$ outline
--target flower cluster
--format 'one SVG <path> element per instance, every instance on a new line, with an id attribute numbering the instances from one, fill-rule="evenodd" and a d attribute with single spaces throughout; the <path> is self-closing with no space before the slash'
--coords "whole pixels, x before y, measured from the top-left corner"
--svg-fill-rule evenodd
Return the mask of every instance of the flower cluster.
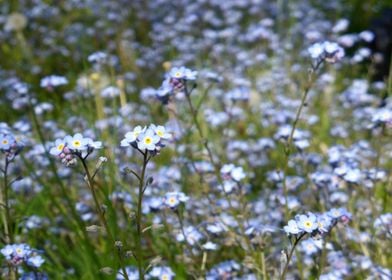
<path id="1" fill-rule="evenodd" d="M 85 158 L 90 154 L 91 154 L 93 150 L 102 148 L 102 142 L 98 141 L 94 141 L 90 138 L 84 137 L 79 132 L 73 136 L 68 135 L 61 139 L 55 139 L 55 146 L 50 149 L 50 154 L 58 157 L 62 159 L 62 163 L 68 166 L 76 163 L 76 156 L 80 157 Z"/>
<path id="2" fill-rule="evenodd" d="M 163 146 L 162 140 L 166 140 L 171 138 L 171 134 L 167 132 L 164 126 L 157 126 L 153 124 L 147 127 L 136 126 L 133 131 L 125 133 L 125 138 L 121 142 L 121 146 L 126 147 L 131 146 L 145 153 L 147 151 L 153 155 L 157 154 L 161 149 L 164 145 Z"/>
<path id="3" fill-rule="evenodd" d="M 306 215 L 297 215 L 294 219 L 290 220 L 286 226 L 284 226 L 284 231 L 289 235 L 296 235 L 309 233 L 313 236 L 319 235 L 323 235 L 327 233 L 336 225 L 338 221 L 346 223 L 351 219 L 351 215 L 346 209 L 342 208 L 334 208 L 329 211 L 325 213 L 319 215 L 317 214 L 309 213 Z"/>
<path id="4" fill-rule="evenodd" d="M 197 71 L 193 71 L 185 67 L 174 67 L 167 73 L 165 79 L 162 84 L 160 88 L 156 92 L 156 96 L 163 104 L 167 104 L 171 96 L 176 93 L 184 90 L 187 81 L 192 81 L 196 80 L 198 72 Z"/>
<path id="5" fill-rule="evenodd" d="M 16 156 L 22 150 L 24 146 L 22 142 L 21 142 L 19 138 L 10 133 L 1 133 L 0 136 L 0 151 L 4 153 L 5 153 L 8 158 L 12 158 Z"/>
<path id="6" fill-rule="evenodd" d="M 334 42 L 325 41 L 325 42 L 320 43 L 316 43 L 309 47 L 308 50 L 312 58 L 318 61 L 322 61 L 324 60 L 331 63 L 334 63 L 341 60 L 344 57 L 345 53 L 343 48 L 336 43 Z"/>
<path id="7" fill-rule="evenodd" d="M 5 257 L 9 264 L 13 266 L 18 266 L 22 264 L 25 264 L 30 267 L 35 268 L 39 268 L 43 264 L 45 260 L 39 255 L 37 250 L 30 248 L 30 246 L 26 244 L 9 244 L 0 250 L 1 254 Z"/>

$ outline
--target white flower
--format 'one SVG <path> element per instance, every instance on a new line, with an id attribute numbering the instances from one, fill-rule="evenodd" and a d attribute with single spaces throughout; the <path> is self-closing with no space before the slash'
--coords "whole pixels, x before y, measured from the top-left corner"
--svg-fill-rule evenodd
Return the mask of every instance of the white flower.
<path id="1" fill-rule="evenodd" d="M 172 78 L 177 79 L 192 80 L 196 80 L 197 75 L 198 73 L 197 71 L 193 71 L 185 67 L 175 67 L 171 69 L 171 70 L 168 74 L 169 77 Z"/>
<path id="2" fill-rule="evenodd" d="M 50 152 L 51 155 L 58 156 L 62 153 L 64 148 L 66 145 L 66 141 L 63 139 L 56 139 L 55 142 L 55 146 L 51 148 L 49 152 Z"/>
<path id="3" fill-rule="evenodd" d="M 132 143 L 136 142 L 138 136 L 146 130 L 146 127 L 142 128 L 141 126 L 136 126 L 132 132 L 128 132 L 125 134 L 125 138 L 121 141 L 121 145 L 122 147 L 126 147 L 130 145 Z"/>
<path id="4" fill-rule="evenodd" d="M 319 250 L 319 248 L 318 248 L 313 240 L 313 239 L 310 238 L 305 240 L 301 243 L 301 248 L 307 255 L 311 255 L 318 252 Z"/>
<path id="5" fill-rule="evenodd" d="M 151 128 L 160 138 L 165 139 L 170 139 L 172 135 L 166 131 L 165 127 L 163 126 L 157 126 L 153 124 L 150 126 L 150 130 Z"/>
<path id="6" fill-rule="evenodd" d="M 288 234 L 292 234 L 294 235 L 299 233 L 303 230 L 299 229 L 299 228 L 296 221 L 294 220 L 289 220 L 289 221 L 287 226 L 284 226 L 284 231 Z"/>
<path id="7" fill-rule="evenodd" d="M 160 140 L 160 137 L 157 135 L 155 133 L 152 129 L 147 129 L 146 131 L 138 136 L 137 141 L 138 148 L 141 150 L 145 150 L 146 149 L 150 151 L 154 151 L 156 148 L 156 144 L 158 144 Z"/>
<path id="8" fill-rule="evenodd" d="M 94 149 L 101 149 L 102 147 L 102 142 L 100 141 L 93 141 L 93 140 L 89 138 L 85 138 L 87 139 L 87 143 L 88 147 L 90 147 Z"/>
<path id="9" fill-rule="evenodd" d="M 104 88 L 101 92 L 101 96 L 104 98 L 112 98 L 120 95 L 121 92 L 119 88 L 112 86 L 111 86 Z"/>
<path id="10" fill-rule="evenodd" d="M 50 75 L 52 76 L 43 77 L 45 78 L 41 79 L 40 86 L 43 88 L 50 88 L 68 84 L 68 80 L 64 77 L 55 75 Z"/>
<path id="11" fill-rule="evenodd" d="M 3 255 L 5 257 L 8 259 L 13 253 L 14 251 L 14 249 L 13 245 L 6 245 L 5 247 L 0 250 L 0 251 Z"/>
<path id="12" fill-rule="evenodd" d="M 87 58 L 89 62 L 93 63 L 95 62 L 100 63 L 104 62 L 107 58 L 107 54 L 101 51 L 97 51 L 99 52 L 95 52 L 88 56 L 88 58 Z"/>
<path id="13" fill-rule="evenodd" d="M 313 213 L 308 213 L 308 215 L 300 215 L 296 217 L 297 221 L 297 224 L 298 228 L 306 232 L 310 233 L 317 229 L 318 227 L 317 219 L 316 215 L 312 214 Z"/>
<path id="14" fill-rule="evenodd" d="M 17 257 L 22 258 L 23 258 L 29 254 L 30 254 L 31 251 L 29 246 L 25 244 L 15 244 L 14 247 L 14 253 Z"/>
<path id="15" fill-rule="evenodd" d="M 231 179 L 238 182 L 245 178 L 246 176 L 242 167 L 237 167 L 233 164 L 227 164 L 223 165 L 220 171 L 221 173 L 224 177 L 230 177 L 225 179 Z"/>
<path id="16" fill-rule="evenodd" d="M 323 60 L 324 58 L 326 62 L 334 63 L 340 60 L 344 57 L 345 53 L 343 48 L 336 43 L 334 42 L 324 41 L 326 42 L 320 43 L 316 43 L 309 47 L 308 51 L 310 55 L 313 59 L 318 59 Z"/>
<path id="17" fill-rule="evenodd" d="M 313 59 L 317 59 L 318 58 L 323 54 L 324 50 L 324 48 L 322 44 L 320 43 L 316 43 L 314 44 L 308 48 L 308 51 L 310 55 Z"/>
<path id="18" fill-rule="evenodd" d="M 242 167 L 236 167 L 232 169 L 230 173 L 232 178 L 236 181 L 240 181 L 246 177 L 246 176 Z"/>
<path id="19" fill-rule="evenodd" d="M 40 267 L 45 261 L 40 255 L 36 255 L 27 259 L 27 264 L 36 268 Z"/>
<path id="20" fill-rule="evenodd" d="M 189 197 L 184 194 L 185 193 L 179 192 L 169 192 L 168 194 L 167 192 L 164 198 L 164 204 L 169 207 L 172 208 L 174 208 L 178 206 L 181 202 L 185 202 L 189 200 Z"/>
<path id="21" fill-rule="evenodd" d="M 79 133 L 78 133 L 73 136 L 71 136 L 67 135 L 64 139 L 66 141 L 67 145 L 68 148 L 74 151 L 83 151 L 87 149 L 88 147 L 89 138 L 85 138 Z"/>
<path id="22" fill-rule="evenodd" d="M 169 280 L 173 279 L 175 275 L 171 268 L 165 266 L 161 266 L 159 267 L 155 267 L 150 271 L 149 276 L 156 278 L 157 278 L 160 280 Z"/>
<path id="23" fill-rule="evenodd" d="M 203 249 L 207 250 L 211 250 L 213 251 L 217 249 L 217 245 L 215 243 L 208 241 L 208 242 L 202 245 Z"/>

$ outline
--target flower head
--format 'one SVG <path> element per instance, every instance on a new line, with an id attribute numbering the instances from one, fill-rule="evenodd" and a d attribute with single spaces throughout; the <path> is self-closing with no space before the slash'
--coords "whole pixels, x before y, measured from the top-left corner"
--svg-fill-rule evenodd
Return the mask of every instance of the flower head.
<path id="1" fill-rule="evenodd" d="M 155 279 L 164 280 L 169 280 L 174 279 L 175 274 L 174 273 L 171 269 L 170 267 L 164 266 L 159 266 L 155 267 L 150 271 L 148 275 L 153 278 Z"/>
<path id="2" fill-rule="evenodd" d="M 334 63 L 341 60 L 344 57 L 345 53 L 343 48 L 336 43 L 334 42 L 325 41 L 325 42 L 320 43 L 316 43 L 309 47 L 308 50 L 309 53 L 312 58 L 319 61 L 324 60 L 331 63 Z"/>
<path id="3" fill-rule="evenodd" d="M 318 228 L 317 217 L 317 216 L 312 213 L 308 213 L 308 215 L 300 215 L 296 217 L 298 228 L 308 233 L 310 233 L 317 229 Z"/>
<path id="4" fill-rule="evenodd" d="M 6 259 L 11 265 L 16 266 L 20 265 L 23 263 L 31 267 L 38 268 L 43 264 L 45 260 L 38 254 L 37 250 L 31 249 L 29 245 L 25 244 L 9 244 L 0 250 L 0 251 Z"/>
<path id="5" fill-rule="evenodd" d="M 76 163 L 77 157 L 81 157 L 86 158 L 90 154 L 96 149 L 102 149 L 102 141 L 95 141 L 90 138 L 86 137 L 79 133 L 78 133 L 73 136 L 68 135 L 61 139 L 56 139 L 54 145 L 50 150 L 50 154 L 62 159 L 62 163 L 68 166 Z"/>
<path id="6" fill-rule="evenodd" d="M 157 149 L 160 138 L 153 130 L 149 128 L 145 132 L 140 134 L 137 139 L 137 145 L 140 150 L 143 150 L 154 151 Z"/>
<path id="7" fill-rule="evenodd" d="M 146 127 L 142 128 L 141 126 L 136 126 L 133 130 L 132 132 L 128 132 L 125 134 L 125 138 L 121 141 L 121 146 L 124 147 L 129 146 L 134 143 L 135 143 L 139 135 L 145 131 L 146 129 Z"/>
<path id="8" fill-rule="evenodd" d="M 172 209 L 177 207 L 181 202 L 185 202 L 189 200 L 189 197 L 184 194 L 185 193 L 179 192 L 168 192 L 170 193 L 166 193 L 165 197 L 163 199 L 164 204 L 168 207 L 172 208 Z"/>
<path id="9" fill-rule="evenodd" d="M 0 151 L 6 154 L 9 158 L 13 158 L 23 149 L 24 145 L 22 141 L 17 137 L 16 137 L 11 133 L 0 133 Z"/>
<path id="10" fill-rule="evenodd" d="M 183 67 L 173 67 L 169 72 L 167 75 L 170 79 L 176 79 L 181 80 L 179 79 L 186 80 L 196 80 L 197 75 L 198 73 L 197 71 L 193 71 L 187 68 L 182 66 Z"/>
<path id="11" fill-rule="evenodd" d="M 295 235 L 301 233 L 302 231 L 298 226 L 297 222 L 294 220 L 289 220 L 288 225 L 284 226 L 284 231 L 289 235 Z"/>
<path id="12" fill-rule="evenodd" d="M 147 151 L 154 155 L 160 151 L 163 146 L 162 139 L 169 139 L 171 136 L 166 130 L 164 126 L 157 126 L 152 123 L 149 127 L 145 127 L 137 126 L 133 131 L 125 133 L 125 138 L 121 140 L 121 146 L 124 147 L 131 146 L 143 152 Z"/>
<path id="13" fill-rule="evenodd" d="M 68 80 L 64 77 L 63 76 L 51 75 L 52 76 L 43 77 L 45 78 L 41 79 L 40 85 L 42 88 L 46 88 L 50 90 L 51 90 L 55 87 L 68 84 Z"/>

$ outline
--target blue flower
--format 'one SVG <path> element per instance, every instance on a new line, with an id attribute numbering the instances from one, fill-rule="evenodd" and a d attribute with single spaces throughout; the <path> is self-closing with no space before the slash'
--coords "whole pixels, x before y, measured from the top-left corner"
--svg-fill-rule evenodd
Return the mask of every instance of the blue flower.
<path id="1" fill-rule="evenodd" d="M 288 225 L 284 226 L 284 231 L 289 235 L 295 235 L 301 233 L 302 231 L 299 227 L 296 221 L 294 220 L 289 220 Z"/>
<path id="2" fill-rule="evenodd" d="M 70 150 L 78 152 L 82 151 L 87 150 L 88 146 L 89 140 L 88 138 L 84 138 L 81 133 L 78 133 L 73 136 L 71 136 L 67 135 L 64 139 L 66 142 L 67 146 Z"/>
<path id="3" fill-rule="evenodd" d="M 157 147 L 158 142 L 159 144 L 160 138 L 153 130 L 149 128 L 144 132 L 140 134 L 139 135 L 137 138 L 137 145 L 140 150 L 145 150 L 154 151 L 158 148 Z"/>
<path id="4" fill-rule="evenodd" d="M 154 267 L 149 273 L 148 276 L 161 280 L 170 280 L 174 278 L 175 274 L 171 269 L 170 267 L 164 266 L 156 266 L 158 267 Z"/>
<path id="5" fill-rule="evenodd" d="M 40 85 L 42 88 L 46 88 L 51 89 L 54 87 L 55 87 L 68 84 L 68 80 L 64 77 L 63 76 L 51 75 L 52 76 L 43 77 L 45 78 L 41 79 Z"/>
<path id="6" fill-rule="evenodd" d="M 121 146 L 124 147 L 130 146 L 133 143 L 135 143 L 139 135 L 145 131 L 146 129 L 146 127 L 136 126 L 133 130 L 132 132 L 128 132 L 125 134 L 125 138 L 121 141 Z"/>
<path id="7" fill-rule="evenodd" d="M 15 141 L 13 136 L 9 134 L 0 134 L 0 150 L 4 151 L 9 150 L 10 150 L 11 146 L 13 145 Z"/>
<path id="8" fill-rule="evenodd" d="M 310 233 L 317 229 L 318 228 L 317 217 L 317 216 L 312 213 L 308 213 L 308 215 L 300 215 L 296 217 L 298 228 L 308 233 Z"/>
<path id="9" fill-rule="evenodd" d="M 338 219 L 342 221 L 343 222 L 347 222 L 351 219 L 352 215 L 344 208 L 333 208 L 326 213 L 329 217 L 330 217 L 334 219 Z"/>
<path id="10" fill-rule="evenodd" d="M 3 248 L 0 251 L 6 259 L 10 264 L 16 266 L 20 265 L 24 263 L 28 266 L 30 266 L 36 268 L 40 267 L 44 262 L 45 260 L 39 255 L 38 254 L 36 250 L 31 249 L 29 245 L 25 244 L 21 243 L 23 244 L 11 244 L 7 245 Z"/>
<path id="11" fill-rule="evenodd" d="M 193 71 L 185 67 L 173 67 L 167 75 L 169 78 L 173 79 L 192 80 L 196 80 L 197 75 L 198 73 L 197 71 Z"/>
<path id="12" fill-rule="evenodd" d="M 34 255 L 34 256 L 27 258 L 26 263 L 27 265 L 37 268 L 41 266 L 45 261 L 40 255 Z"/>
<path id="13" fill-rule="evenodd" d="M 181 202 L 185 202 L 189 200 L 189 196 L 188 198 L 184 193 L 180 192 L 169 192 L 168 194 L 167 192 L 163 200 L 164 204 L 168 207 L 172 208 L 176 208 Z"/>
<path id="14" fill-rule="evenodd" d="M 318 229 L 320 233 L 325 233 L 329 232 L 333 224 L 333 222 L 331 218 L 326 214 L 325 214 L 317 217 L 317 219 Z"/>
<path id="15" fill-rule="evenodd" d="M 194 227 L 193 226 L 189 226 L 184 229 L 185 234 L 185 238 L 184 235 L 182 232 L 177 235 L 176 237 L 177 241 L 181 242 L 186 240 L 187 243 L 192 246 L 196 244 L 202 239 L 203 239 L 203 235 Z"/>
<path id="16" fill-rule="evenodd" d="M 306 253 L 304 254 L 311 255 L 312 255 L 318 252 L 320 249 L 316 244 L 314 240 L 312 238 L 308 238 L 308 239 L 302 241 L 301 244 L 301 250 Z"/>
<path id="17" fill-rule="evenodd" d="M 129 266 L 125 268 L 125 269 L 127 273 L 128 277 L 129 280 L 139 280 L 139 272 L 137 268 L 133 266 Z M 121 268 L 116 275 L 116 280 L 124 280 L 127 279 L 123 276 L 122 272 Z"/>
<path id="18" fill-rule="evenodd" d="M 343 48 L 336 43 L 334 42 L 332 42 L 326 41 L 322 43 L 316 43 L 309 47 L 308 51 L 313 59 L 320 60 L 324 60 L 331 63 L 334 63 L 340 60 L 344 57 L 345 53 Z"/>

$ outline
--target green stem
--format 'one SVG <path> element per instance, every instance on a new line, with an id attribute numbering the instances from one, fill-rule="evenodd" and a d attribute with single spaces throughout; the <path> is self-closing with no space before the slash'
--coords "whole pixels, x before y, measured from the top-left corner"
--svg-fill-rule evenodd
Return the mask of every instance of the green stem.
<path id="1" fill-rule="evenodd" d="M 136 217 L 137 231 L 137 248 L 136 246 L 137 254 L 137 259 L 139 275 L 139 279 L 143 280 L 144 278 L 143 260 L 142 239 L 142 220 L 141 222 L 142 214 L 142 206 L 144 190 L 144 185 L 146 168 L 149 160 L 148 153 L 146 150 L 145 152 L 141 152 L 143 155 L 143 163 L 141 175 L 138 177 L 139 181 L 139 187 L 138 200 Z"/>
<path id="2" fill-rule="evenodd" d="M 10 244 L 14 243 L 14 238 L 10 225 L 10 212 L 9 205 L 8 190 L 9 186 L 8 179 L 8 170 L 9 162 L 7 154 L 5 157 L 5 161 L 4 170 L 2 170 L 3 174 L 3 187 L 0 192 L 0 205 L 3 209 L 4 207 L 4 211 L 0 211 L 2 212 L 2 218 L 4 226 L 4 232 L 5 242 L 6 244 Z M 16 269 L 11 265 L 9 265 L 9 276 L 8 274 L 9 279 L 14 280 L 18 278 Z"/>
<path id="3" fill-rule="evenodd" d="M 111 245 L 116 253 L 121 267 L 122 273 L 126 280 L 129 280 L 128 274 L 127 274 L 121 252 L 121 250 L 115 245 L 116 241 L 113 236 L 111 232 L 103 211 L 98 200 L 97 193 L 96 193 L 94 181 L 89 170 L 85 159 L 80 156 L 79 157 L 82 163 L 85 173 L 86 173 L 88 185 L 92 195 L 99 218 L 101 222 L 104 226 L 110 241 Z"/>
<path id="4" fill-rule="evenodd" d="M 285 280 L 285 277 L 287 273 L 289 265 L 290 262 L 293 254 L 297 245 L 302 238 L 307 234 L 305 233 L 303 233 L 303 234 L 296 238 L 296 239 L 293 245 L 292 246 L 290 251 L 287 257 L 286 263 L 280 278 L 281 280 Z"/>
<path id="5" fill-rule="evenodd" d="M 289 158 L 291 154 L 292 145 L 294 133 L 301 115 L 303 109 L 306 105 L 306 101 L 309 93 L 317 77 L 316 73 L 318 69 L 321 65 L 323 61 L 321 60 L 314 66 L 312 66 L 308 76 L 308 80 L 303 92 L 300 105 L 297 110 L 295 118 L 286 144 L 284 148 L 284 154 L 285 156 L 283 172 L 283 189 L 285 200 L 285 217 L 287 220 L 289 216 L 288 201 L 288 193 L 286 181 L 287 175 Z"/>
<path id="6" fill-rule="evenodd" d="M 4 227 L 4 232 L 5 240 L 6 244 L 10 244 L 13 243 L 13 236 L 12 232 L 10 228 L 10 217 L 8 191 L 9 184 L 8 183 L 8 170 L 9 162 L 6 154 L 5 159 L 5 164 L 3 172 L 3 187 L 2 189 L 0 202 L 2 207 L 4 208 L 4 211 L 2 211 L 2 216 Z"/>

